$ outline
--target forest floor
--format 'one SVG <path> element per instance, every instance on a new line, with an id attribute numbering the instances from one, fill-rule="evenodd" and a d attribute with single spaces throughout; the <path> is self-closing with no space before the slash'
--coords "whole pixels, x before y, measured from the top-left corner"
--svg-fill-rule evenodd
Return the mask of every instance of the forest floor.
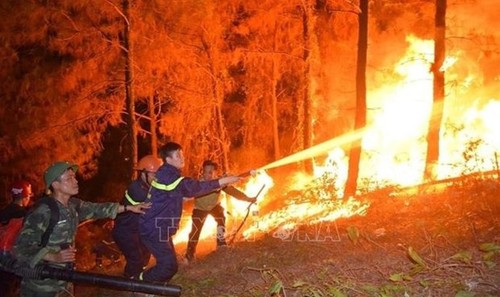
<path id="1" fill-rule="evenodd" d="M 455 296 L 459 297 L 480 296 L 500 296 L 500 183 L 499 179 L 471 180 L 403 190 L 382 190 L 358 198 L 370 204 L 365 214 L 341 219 L 318 226 L 302 226 L 287 234 L 273 233 L 254 241 L 236 242 L 230 247 L 200 255 L 194 263 L 180 265 L 179 273 L 171 280 L 171 284 L 182 286 L 182 296 Z M 88 287 L 79 285 L 76 291 L 76 297 L 99 296 L 146 296 L 140 294 Z M 111 274 L 120 272 L 120 265 L 111 265 L 99 272 Z"/>

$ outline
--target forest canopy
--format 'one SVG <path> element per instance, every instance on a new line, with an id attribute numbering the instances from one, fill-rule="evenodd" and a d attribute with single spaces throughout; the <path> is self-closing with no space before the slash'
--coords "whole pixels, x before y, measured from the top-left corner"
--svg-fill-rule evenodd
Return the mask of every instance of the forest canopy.
<path id="1" fill-rule="evenodd" d="M 79 164 L 81 176 L 87 180 L 112 163 L 112 172 L 121 172 L 122 181 L 131 176 L 130 169 L 137 160 L 130 157 L 129 111 L 125 100 L 127 87 L 133 89 L 135 125 L 138 129 L 139 156 L 147 154 L 169 139 L 178 142 L 186 149 L 187 173 L 195 175 L 203 159 L 212 158 L 232 172 L 262 165 L 352 130 L 354 122 L 358 2 L 332 0 L 276 1 L 183 0 L 179 1 L 105 0 L 16 1 L 7 0 L 0 3 L 0 55 L 2 62 L 0 81 L 0 144 L 3 152 L 0 156 L 0 190 L 8 198 L 8 186 L 13 179 L 25 178 L 41 190 L 43 169 L 56 160 L 70 160 Z M 410 104 L 401 95 L 397 101 L 384 102 L 396 82 L 408 83 L 397 67 L 411 62 L 408 52 L 414 43 L 434 38 L 434 3 L 430 1 L 370 1 L 367 77 L 367 120 L 373 124 L 386 106 L 402 106 L 400 112 L 405 113 Z M 500 60 L 496 16 L 488 7 L 498 2 L 490 1 L 448 1 L 446 48 L 459 59 L 446 82 L 450 105 L 445 114 L 449 120 L 461 109 L 473 106 L 484 106 L 499 90 L 497 65 Z M 127 59 L 131 59 L 132 79 L 126 79 Z M 415 100 L 432 100 L 423 91 Z M 433 54 L 419 51 L 412 58 Z M 124 3 L 129 4 L 128 15 L 124 14 Z M 377 149 L 394 149 L 393 145 Z M 152 142 L 153 135 L 159 142 Z"/>

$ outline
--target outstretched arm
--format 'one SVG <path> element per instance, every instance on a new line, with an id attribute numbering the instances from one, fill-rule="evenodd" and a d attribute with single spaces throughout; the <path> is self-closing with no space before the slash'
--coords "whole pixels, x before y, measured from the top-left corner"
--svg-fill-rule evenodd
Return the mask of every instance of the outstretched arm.
<path id="1" fill-rule="evenodd" d="M 228 186 L 224 188 L 223 187 L 223 191 L 231 196 L 232 196 L 239 200 L 253 203 L 254 202 L 256 201 L 256 198 L 251 198 L 246 195 L 246 194 L 232 186 Z"/>
<path id="2" fill-rule="evenodd" d="M 136 205 L 119 205 L 118 209 L 118 213 L 120 213 L 128 211 L 141 214 L 144 213 L 144 210 L 149 208 L 151 207 L 151 203 L 148 202 L 148 203 L 143 202 Z"/>

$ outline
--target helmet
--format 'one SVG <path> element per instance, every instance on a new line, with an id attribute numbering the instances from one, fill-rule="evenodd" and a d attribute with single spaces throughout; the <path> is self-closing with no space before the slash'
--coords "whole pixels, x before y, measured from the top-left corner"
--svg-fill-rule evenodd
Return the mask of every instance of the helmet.
<path id="1" fill-rule="evenodd" d="M 11 187 L 11 192 L 12 196 L 14 199 L 18 199 L 27 197 L 31 197 L 33 195 L 31 185 L 30 183 L 24 180 L 20 180 L 14 182 Z"/>
<path id="2" fill-rule="evenodd" d="M 65 161 L 59 161 L 54 163 L 45 171 L 44 178 L 46 186 L 48 190 L 53 182 L 59 178 L 66 170 L 71 169 L 76 173 L 79 167 L 75 164 Z"/>
<path id="3" fill-rule="evenodd" d="M 160 158 L 156 158 L 152 155 L 147 155 L 145 156 L 139 160 L 136 170 L 150 172 L 155 174 L 158 169 L 163 163 Z"/>

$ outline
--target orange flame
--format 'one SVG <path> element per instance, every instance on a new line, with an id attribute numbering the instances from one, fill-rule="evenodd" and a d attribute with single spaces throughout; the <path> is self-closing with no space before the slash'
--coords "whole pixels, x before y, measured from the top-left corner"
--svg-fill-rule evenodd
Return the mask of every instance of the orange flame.
<path id="1" fill-rule="evenodd" d="M 339 146 L 362 137 L 362 154 L 358 187 L 366 191 L 387 184 L 407 186 L 421 183 L 425 164 L 426 138 L 432 106 L 433 78 L 429 68 L 433 62 L 433 41 L 419 39 L 413 36 L 408 36 L 409 48 L 393 70 L 398 79 L 392 81 L 385 79 L 382 86 L 371 90 L 368 95 L 369 100 L 368 125 L 365 129 L 337 137 L 318 146 L 267 165 L 262 168 L 271 168 L 313 157 L 329 149 L 328 157 L 323 165 L 315 165 L 314 178 L 298 172 L 289 190 L 305 194 L 313 183 L 327 175 L 330 189 L 315 192 L 313 199 L 293 199 L 285 202 L 282 207 L 263 213 L 261 208 L 268 201 L 284 200 L 282 198 L 272 197 L 267 193 L 271 186 L 266 186 L 267 192 L 262 194 L 252 213 L 256 213 L 261 209 L 261 214 L 248 223 L 242 233 L 244 240 L 251 240 L 262 234 L 274 231 L 281 238 L 294 232 L 299 225 L 334 221 L 338 218 L 364 214 L 370 205 L 351 198 L 336 199 L 342 195 L 347 175 L 347 155 Z M 455 52 L 446 59 L 439 71 L 446 71 L 447 84 L 451 80 L 461 80 L 461 90 L 454 92 L 447 91 L 445 102 L 440 147 L 440 155 L 438 174 L 441 178 L 457 176 L 466 172 L 492 170 L 498 170 L 498 156 L 500 149 L 500 101 L 496 98 L 470 95 L 477 86 L 478 75 L 473 73 L 454 73 L 465 53 Z M 249 181 L 245 189 L 250 196 L 258 190 L 262 184 L 272 184 L 272 179 L 266 173 L 259 178 Z M 233 203 L 233 217 L 242 219 L 249 204 L 237 201 Z M 215 221 L 212 226 L 206 226 L 202 237 L 214 232 Z M 455 130 L 449 128 L 455 124 Z M 184 241 L 187 235 L 181 235 Z"/>
<path id="2" fill-rule="evenodd" d="M 370 92 L 368 96 L 373 109 L 377 110 L 369 114 L 367 130 L 362 131 L 362 141 L 363 154 L 360 166 L 360 186 L 368 190 L 386 183 L 405 186 L 421 183 L 425 164 L 426 138 L 432 106 L 433 78 L 430 67 L 433 62 L 433 41 L 419 39 L 413 36 L 408 36 L 409 47 L 405 55 L 401 58 L 394 70 L 401 79 L 391 84 L 385 81 L 383 86 Z M 500 147 L 500 100 L 491 98 L 482 108 L 479 103 L 475 103 L 461 114 L 454 113 L 445 107 L 444 122 L 456 121 L 464 125 L 451 135 L 446 124 L 442 126 L 441 148 L 439 172 L 440 177 L 456 176 L 464 172 L 464 168 L 470 168 L 474 170 L 499 170 L 497 157 Z M 246 240 L 254 238 L 256 234 L 276 231 L 281 238 L 286 230 L 288 236 L 298 225 L 329 221 L 333 221 L 342 216 L 362 215 L 369 206 L 351 198 L 342 203 L 334 203 L 325 208 L 324 201 L 329 201 L 319 191 L 315 201 L 299 202 L 290 202 L 284 207 L 261 216 L 243 233 Z M 326 194 L 341 197 L 347 176 L 348 159 L 344 151 L 338 147 L 331 150 L 325 163 L 315 166 L 315 178 L 326 175 L 333 176 L 331 192 Z M 447 71 L 446 75 L 452 79 L 458 79 L 458 75 L 452 72 L 462 53 L 457 52 L 446 59 L 439 71 Z M 294 180 L 295 189 L 304 191 L 312 179 L 298 172 L 299 181 Z M 468 73 L 463 79 L 464 89 L 473 88 L 476 75 Z M 457 101 L 449 91 L 445 102 Z M 474 152 L 467 158 L 463 158 L 468 148 Z M 477 102 L 485 100 L 478 98 Z M 287 159 L 275 162 L 283 162 Z"/>

